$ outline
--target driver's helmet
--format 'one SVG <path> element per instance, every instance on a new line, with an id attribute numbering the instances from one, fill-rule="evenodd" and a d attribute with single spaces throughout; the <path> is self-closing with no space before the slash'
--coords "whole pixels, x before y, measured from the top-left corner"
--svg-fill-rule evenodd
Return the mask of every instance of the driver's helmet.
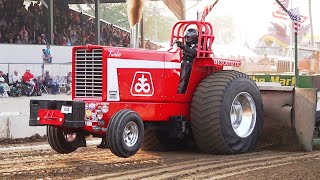
<path id="1" fill-rule="evenodd" d="M 189 44 L 197 44 L 198 42 L 198 37 L 199 35 L 197 30 L 193 28 L 189 28 L 191 29 L 188 29 L 184 37 L 185 38 L 185 42 Z"/>

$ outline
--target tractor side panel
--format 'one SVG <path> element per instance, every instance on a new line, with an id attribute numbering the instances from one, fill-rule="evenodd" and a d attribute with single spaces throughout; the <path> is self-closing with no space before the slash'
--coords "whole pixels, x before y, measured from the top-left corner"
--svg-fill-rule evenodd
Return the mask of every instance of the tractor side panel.
<path id="1" fill-rule="evenodd" d="M 164 52 L 156 51 L 149 51 L 137 49 L 111 48 L 105 48 L 105 54 L 108 54 L 108 58 L 106 60 L 106 71 L 104 75 L 106 79 L 106 86 L 107 101 L 113 102 L 126 101 L 139 101 L 143 100 L 148 101 L 152 101 L 159 100 L 156 95 L 160 93 L 154 93 L 154 88 L 152 85 L 153 76 L 156 77 L 156 82 L 161 81 L 161 76 L 163 75 L 164 63 Z"/>
<path id="2" fill-rule="evenodd" d="M 186 94 L 179 94 L 177 93 L 180 77 L 180 71 L 181 61 L 179 52 L 172 53 L 166 52 L 162 52 L 162 56 L 160 56 L 159 52 L 154 52 L 157 59 L 154 58 L 151 53 L 146 54 L 143 59 L 134 59 L 134 57 L 140 58 L 139 54 L 144 53 L 137 50 L 131 58 L 127 57 L 125 53 L 134 53 L 130 51 L 119 51 L 120 57 L 116 58 L 109 57 L 107 60 L 107 101 L 130 102 L 179 102 L 186 103 L 190 102 L 193 94 L 197 86 L 201 81 L 203 79 L 213 72 L 212 67 L 204 66 L 198 66 L 197 63 L 193 63 L 193 68 L 189 82 L 188 88 Z M 202 59 L 197 59 L 194 61 L 202 61 Z"/>
<path id="3" fill-rule="evenodd" d="M 139 114 L 143 121 L 168 121 L 170 116 L 182 116 L 189 117 L 189 106 L 191 105 L 184 103 L 147 103 L 149 102 L 139 103 L 140 102 L 132 103 L 125 102 L 123 103 L 117 103 L 110 105 L 110 114 L 113 114 L 117 111 L 123 109 L 129 109 L 133 110 Z M 112 110 L 116 111 L 113 113 Z"/>
<path id="4" fill-rule="evenodd" d="M 93 102 L 87 101 L 85 109 L 85 126 L 84 130 L 97 134 L 103 135 L 107 130 L 107 126 L 112 116 L 117 112 L 124 109 L 130 109 L 134 111 L 139 114 L 143 121 L 147 122 L 148 121 L 168 121 L 171 116 L 184 116 L 189 120 L 189 104 L 185 103 L 162 103 L 140 102 L 114 102 L 110 103 L 102 102 Z M 102 116 L 102 120 L 98 119 L 100 113 Z"/>
<path id="5" fill-rule="evenodd" d="M 195 59 L 195 60 L 192 66 L 192 69 L 189 81 L 187 90 L 185 94 L 178 94 L 177 92 L 180 79 L 180 64 L 174 69 L 166 69 L 164 79 L 165 83 L 164 85 L 166 90 L 165 93 L 165 99 L 163 99 L 167 102 L 177 102 L 190 103 L 195 90 L 200 82 L 206 77 L 214 72 L 214 70 L 213 72 L 214 67 L 206 66 L 199 66 L 197 65 L 197 61 L 201 61 L 204 59 Z M 166 61 L 169 62 L 176 62 L 176 59 L 173 58 L 168 55 L 167 57 L 166 55 Z"/>
<path id="6" fill-rule="evenodd" d="M 162 102 L 164 97 L 163 96 L 165 90 L 164 87 L 164 83 L 165 83 L 163 78 L 164 74 L 164 70 L 162 65 L 162 67 L 152 69 L 142 68 L 124 68 L 118 69 L 118 76 L 120 96 L 120 101 L 131 102 Z"/>

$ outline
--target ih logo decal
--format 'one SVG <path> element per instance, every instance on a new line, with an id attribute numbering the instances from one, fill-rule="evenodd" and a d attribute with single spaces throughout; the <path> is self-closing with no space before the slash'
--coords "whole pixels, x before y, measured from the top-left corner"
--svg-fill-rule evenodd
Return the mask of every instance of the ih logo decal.
<path id="1" fill-rule="evenodd" d="M 133 96 L 152 96 L 154 93 L 154 88 L 152 80 L 152 76 L 151 76 L 150 72 L 141 72 L 139 71 L 135 73 L 132 83 L 130 91 Z"/>

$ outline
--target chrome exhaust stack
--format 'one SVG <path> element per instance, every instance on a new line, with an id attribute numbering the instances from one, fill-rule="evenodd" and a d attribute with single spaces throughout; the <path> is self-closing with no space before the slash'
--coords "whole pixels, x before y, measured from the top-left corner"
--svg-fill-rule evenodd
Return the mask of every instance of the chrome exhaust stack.
<path id="1" fill-rule="evenodd" d="M 139 23 L 142 17 L 142 15 L 144 8 L 144 0 L 127 0 L 127 10 L 128 18 L 130 25 L 131 29 L 130 46 L 130 47 L 135 48 L 139 48 L 139 41 L 140 23 Z"/>
<path id="2" fill-rule="evenodd" d="M 140 23 L 136 23 L 131 29 L 130 45 L 131 48 L 139 48 L 139 37 L 140 27 Z"/>

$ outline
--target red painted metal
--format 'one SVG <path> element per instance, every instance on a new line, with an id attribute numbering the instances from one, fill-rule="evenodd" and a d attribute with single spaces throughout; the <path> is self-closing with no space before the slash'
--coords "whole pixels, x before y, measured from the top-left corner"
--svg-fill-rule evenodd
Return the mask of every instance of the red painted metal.
<path id="1" fill-rule="evenodd" d="M 173 27 L 171 34 L 171 39 L 170 43 L 173 44 L 176 40 L 180 41 L 184 43 L 184 35 L 187 29 L 192 28 L 196 28 L 194 27 L 195 25 L 199 33 L 198 44 L 199 47 L 197 53 L 197 58 L 205 58 L 209 57 L 212 53 L 212 51 L 211 47 L 214 40 L 213 29 L 211 24 L 207 22 L 199 21 L 178 21 Z"/>
<path id="2" fill-rule="evenodd" d="M 41 109 L 38 110 L 39 123 L 42 124 L 50 125 L 54 125 L 58 126 L 63 124 L 64 122 L 64 114 L 59 110 Z"/>
<path id="3" fill-rule="evenodd" d="M 220 58 L 214 58 L 213 62 L 215 66 L 229 66 L 240 67 L 241 63 L 241 61 L 239 60 L 232 60 Z"/>
<path id="4" fill-rule="evenodd" d="M 178 94 L 177 92 L 179 81 L 180 65 L 182 58 L 182 53 L 179 48 L 172 47 L 167 51 L 159 51 L 139 49 L 109 47 L 105 47 L 92 45 L 74 47 L 72 51 L 72 65 L 74 70 L 75 62 L 74 54 L 77 49 L 85 49 L 90 50 L 103 48 L 103 60 L 102 69 L 103 73 L 102 88 L 102 98 L 77 98 L 73 95 L 73 100 L 82 100 L 86 102 L 86 125 L 84 130 L 97 135 L 103 135 L 106 133 L 107 125 L 111 117 L 118 111 L 122 109 L 131 109 L 138 113 L 143 121 L 168 121 L 170 116 L 184 116 L 189 120 L 189 112 L 191 99 L 194 92 L 199 83 L 206 77 L 214 72 L 221 71 L 224 66 L 240 66 L 240 61 L 232 61 L 225 59 L 216 59 L 212 58 L 212 53 L 211 46 L 214 40 L 212 25 L 206 22 L 190 21 L 180 21 L 174 25 L 171 35 L 171 44 L 177 40 L 184 42 L 184 33 L 188 28 L 196 26 L 199 31 L 199 35 L 197 56 L 194 61 L 188 88 L 185 94 Z M 111 101 L 107 102 L 108 78 L 108 73 L 112 73 L 112 68 L 107 66 L 110 60 L 120 64 L 117 68 L 116 69 L 117 84 L 119 93 L 120 101 Z M 63 114 L 56 110 L 51 110 L 43 109 L 39 111 L 40 118 L 45 118 L 38 121 L 42 124 L 56 125 L 60 125 L 64 122 Z M 138 78 L 146 77 L 150 86 L 146 88 L 147 92 L 137 91 L 137 87 L 142 88 L 142 85 L 137 86 Z M 129 64 L 140 63 L 143 68 L 126 66 L 126 64 L 121 64 L 124 60 Z M 47 112 L 53 112 L 56 117 L 52 120 L 44 117 Z M 104 124 L 98 124 L 102 120 L 97 120 L 97 114 L 101 113 L 104 108 L 103 117 Z M 153 67 L 145 67 L 144 63 L 154 64 Z M 57 122 L 57 118 L 63 118 L 62 122 Z M 75 88 L 73 83 L 72 89 L 74 93 Z M 75 76 L 73 70 L 73 82 Z"/>

